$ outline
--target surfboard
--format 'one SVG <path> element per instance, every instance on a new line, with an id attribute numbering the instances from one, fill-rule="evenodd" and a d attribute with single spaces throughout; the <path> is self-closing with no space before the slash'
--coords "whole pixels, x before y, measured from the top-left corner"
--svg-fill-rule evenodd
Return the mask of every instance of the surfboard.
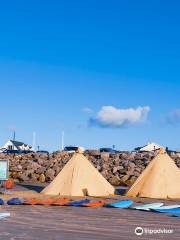
<path id="1" fill-rule="evenodd" d="M 152 209 L 150 210 L 154 212 L 165 213 L 180 213 L 180 208 L 165 209 L 158 208 L 154 209 Z"/>
<path id="2" fill-rule="evenodd" d="M 5 218 L 10 216 L 10 213 L 0 213 L 0 220 L 4 219 Z"/>
<path id="3" fill-rule="evenodd" d="M 169 209 L 180 208 L 180 205 L 167 205 L 169 206 L 156 207 L 159 209 L 166 209 L 164 210 Z"/>
<path id="4" fill-rule="evenodd" d="M 122 200 L 122 201 L 110 203 L 104 205 L 104 207 L 111 208 L 126 208 L 130 207 L 133 203 L 133 201 L 131 200 Z"/>
<path id="5" fill-rule="evenodd" d="M 147 204 L 139 205 L 131 207 L 133 209 L 139 210 L 150 211 L 150 209 L 159 208 L 165 204 L 163 203 L 149 203 L 151 204 Z"/>

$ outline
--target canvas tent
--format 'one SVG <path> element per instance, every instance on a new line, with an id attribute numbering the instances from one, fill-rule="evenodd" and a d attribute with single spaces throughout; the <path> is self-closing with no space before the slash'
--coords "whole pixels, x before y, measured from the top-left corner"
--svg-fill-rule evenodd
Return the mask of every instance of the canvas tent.
<path id="1" fill-rule="evenodd" d="M 165 151 L 164 149 L 161 149 L 157 156 L 153 159 L 147 167 L 139 177 L 127 193 L 126 196 L 130 197 L 134 197 L 139 196 L 139 197 L 158 198 L 162 199 L 171 198 L 180 198 L 180 170 L 176 165 L 172 159 L 170 157 Z"/>
<path id="2" fill-rule="evenodd" d="M 42 192 L 43 194 L 52 195 L 75 196 L 106 196 L 114 194 L 115 189 L 114 188 L 98 171 L 89 161 L 82 153 L 75 153 L 71 159 L 57 176 Z"/>

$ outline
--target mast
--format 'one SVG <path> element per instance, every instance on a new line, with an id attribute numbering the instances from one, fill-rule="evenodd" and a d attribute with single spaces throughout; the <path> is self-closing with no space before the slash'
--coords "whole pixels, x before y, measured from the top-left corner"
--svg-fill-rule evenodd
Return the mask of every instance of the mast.
<path id="1" fill-rule="evenodd" d="M 64 148 L 64 131 L 62 131 L 61 136 L 61 149 L 63 152 Z"/>
<path id="2" fill-rule="evenodd" d="M 36 149 L 36 132 L 33 132 L 33 137 L 32 148 L 34 152 Z"/>

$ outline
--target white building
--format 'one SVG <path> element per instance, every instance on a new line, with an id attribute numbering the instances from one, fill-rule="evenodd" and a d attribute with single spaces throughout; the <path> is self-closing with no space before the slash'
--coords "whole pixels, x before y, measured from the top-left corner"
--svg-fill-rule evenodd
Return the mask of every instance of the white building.
<path id="1" fill-rule="evenodd" d="M 27 144 L 26 144 L 22 142 L 11 140 L 10 140 L 0 149 L 15 150 L 20 150 L 24 151 L 24 150 L 28 151 L 26 150 L 30 150 L 33 148 Z"/>
<path id="2" fill-rule="evenodd" d="M 135 151 L 143 152 L 147 152 L 156 151 L 162 148 L 164 148 L 164 149 L 166 148 L 158 144 L 151 142 L 153 143 L 148 143 L 147 145 L 140 147 L 135 148 Z"/>

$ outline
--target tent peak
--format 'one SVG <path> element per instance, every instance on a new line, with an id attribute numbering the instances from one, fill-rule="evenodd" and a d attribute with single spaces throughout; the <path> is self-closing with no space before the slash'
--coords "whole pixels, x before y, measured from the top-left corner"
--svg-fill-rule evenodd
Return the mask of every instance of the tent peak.
<path id="1" fill-rule="evenodd" d="M 84 149 L 82 147 L 78 147 L 76 151 L 76 153 L 84 154 L 82 153 L 84 153 Z"/>
<path id="2" fill-rule="evenodd" d="M 160 149 L 158 153 L 159 154 L 165 154 L 166 152 L 167 151 L 163 148 L 160 148 Z"/>

